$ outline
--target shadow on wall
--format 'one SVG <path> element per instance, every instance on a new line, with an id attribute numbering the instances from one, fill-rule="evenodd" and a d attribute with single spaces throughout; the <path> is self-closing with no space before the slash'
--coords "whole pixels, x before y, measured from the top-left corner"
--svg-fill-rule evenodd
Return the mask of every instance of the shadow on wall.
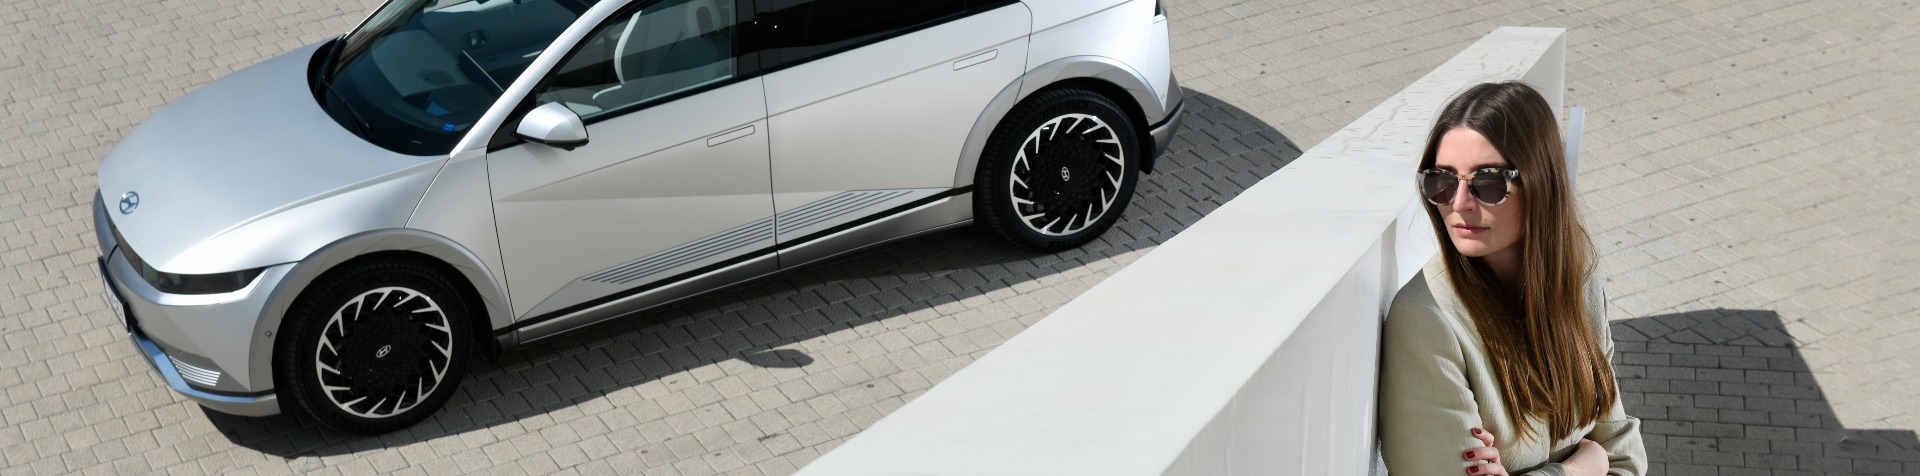
<path id="1" fill-rule="evenodd" d="M 1124 217 L 1104 236 L 1080 248 L 1046 255 L 1020 250 L 976 226 L 908 240 L 575 333 L 512 352 L 495 361 L 474 360 L 459 391 L 436 415 L 416 426 L 392 434 L 363 438 L 326 430 L 298 415 L 251 419 L 206 411 L 207 418 L 233 443 L 279 457 L 323 456 L 405 445 L 534 418 L 526 432 L 587 420 L 601 431 L 635 428 L 633 437 L 663 440 L 711 430 L 726 423 L 753 420 L 749 427 L 769 447 L 814 445 L 785 430 L 824 417 L 809 406 L 811 397 L 848 392 L 846 408 L 895 397 L 910 398 L 999 343 L 1001 337 L 979 346 L 967 334 L 913 333 L 913 326 L 944 315 L 985 306 L 1006 305 L 993 314 L 975 310 L 993 324 L 988 333 L 1023 330 L 1059 304 L 1020 295 L 1061 285 L 1069 298 L 1087 288 L 1075 282 L 1103 277 L 1181 231 L 1238 194 L 1301 155 L 1301 147 L 1251 114 L 1206 94 L 1189 90 L 1185 125 L 1151 174 L 1144 174 Z M 710 383 L 731 376 L 743 377 L 731 391 L 748 395 L 725 395 Z M 793 347 L 802 342 L 815 349 L 832 346 L 839 355 L 812 355 Z M 932 376 L 890 379 L 918 368 Z M 880 321 L 887 325 L 859 327 L 854 334 L 828 335 Z M 637 386 L 614 400 L 605 397 Z M 548 444 L 572 444 L 560 438 Z"/>
<path id="2" fill-rule="evenodd" d="M 1901 429 L 1843 429 L 1777 313 L 1771 311 L 1713 309 L 1633 319 L 1612 323 L 1616 347 L 1616 370 L 1627 412 L 1642 419 L 1652 474 L 1900 474 L 1920 474 L 1920 444 L 1914 431 Z"/>

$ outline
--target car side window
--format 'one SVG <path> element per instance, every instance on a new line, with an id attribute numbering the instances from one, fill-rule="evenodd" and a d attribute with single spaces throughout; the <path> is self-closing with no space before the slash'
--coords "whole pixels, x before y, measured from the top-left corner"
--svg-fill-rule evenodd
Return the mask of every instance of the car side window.
<path id="1" fill-rule="evenodd" d="M 769 69 L 797 63 L 898 35 L 966 13 L 970 3 L 988 3 L 977 0 L 756 0 L 761 33 L 765 36 L 762 52 L 765 66 Z"/>
<path id="2" fill-rule="evenodd" d="M 538 103 L 560 102 L 586 120 L 628 110 L 735 77 L 737 71 L 734 0 L 661 0 L 647 5 L 635 12 L 617 15 L 585 40 L 579 51 L 560 67 L 536 97 Z"/>

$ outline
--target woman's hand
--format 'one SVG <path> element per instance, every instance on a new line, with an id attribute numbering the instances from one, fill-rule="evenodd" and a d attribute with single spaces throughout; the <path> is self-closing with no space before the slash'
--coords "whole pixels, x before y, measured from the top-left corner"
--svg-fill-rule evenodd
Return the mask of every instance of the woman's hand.
<path id="1" fill-rule="evenodd" d="M 1463 453 L 1463 458 L 1467 461 L 1477 463 L 1465 469 L 1469 476 L 1508 475 L 1507 469 L 1503 466 L 1494 435 L 1482 428 L 1473 428 L 1470 432 L 1486 446 L 1470 449 Z M 1593 475 L 1598 476 L 1606 474 L 1608 467 L 1608 457 L 1605 449 L 1595 441 L 1583 438 L 1577 443 L 1575 452 L 1562 462 L 1574 475 L 1581 476 Z"/>
<path id="2" fill-rule="evenodd" d="M 1599 444 L 1589 439 L 1582 438 L 1577 444 L 1575 452 L 1561 463 L 1570 469 L 1577 475 L 1604 475 L 1608 471 L 1609 459 L 1606 450 Z"/>
<path id="3" fill-rule="evenodd" d="M 1473 436 L 1481 441 L 1485 447 L 1468 449 L 1463 455 L 1465 461 L 1476 463 L 1466 468 L 1466 473 L 1471 476 L 1507 476 L 1508 472 L 1503 466 L 1494 435 L 1481 428 L 1472 428 L 1470 431 Z"/>

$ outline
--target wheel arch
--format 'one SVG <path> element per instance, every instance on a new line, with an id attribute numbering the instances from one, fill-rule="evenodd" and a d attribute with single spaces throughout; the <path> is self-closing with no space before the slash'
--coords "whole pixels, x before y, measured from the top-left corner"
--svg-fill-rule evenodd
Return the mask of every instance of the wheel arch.
<path id="1" fill-rule="evenodd" d="M 1154 93 L 1148 81 L 1136 70 L 1112 58 L 1088 55 L 1060 58 L 1033 68 L 1009 84 L 991 100 L 974 124 L 962 149 L 954 179 L 955 188 L 973 184 L 980 156 L 994 129 L 1019 102 L 1041 91 L 1058 88 L 1075 87 L 1094 91 L 1114 101 L 1128 116 L 1145 151 L 1154 143 L 1149 126 L 1167 117 L 1168 109 Z M 1144 153 L 1140 163 L 1141 171 L 1150 173 L 1156 157 Z"/>
<path id="2" fill-rule="evenodd" d="M 508 326 L 512 319 L 504 286 L 497 273 L 490 269 L 473 253 L 457 243 L 440 235 L 413 229 L 386 229 L 360 233 L 336 241 L 312 253 L 290 271 L 285 281 L 275 288 L 262 312 L 261 321 L 257 328 L 269 331 L 254 334 L 249 355 L 254 360 L 249 367 L 255 382 L 275 382 L 274 351 L 286 313 L 311 284 L 328 272 L 350 263 L 380 256 L 404 255 L 422 260 L 446 273 L 448 278 L 457 284 L 462 295 L 478 311 L 471 314 L 477 349 L 488 356 L 495 355 L 504 347 L 493 338 L 493 330 Z"/>

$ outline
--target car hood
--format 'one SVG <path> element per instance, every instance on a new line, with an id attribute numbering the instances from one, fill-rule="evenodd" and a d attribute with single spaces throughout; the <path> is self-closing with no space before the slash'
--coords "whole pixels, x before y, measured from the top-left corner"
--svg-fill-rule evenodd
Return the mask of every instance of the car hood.
<path id="1" fill-rule="evenodd" d="M 225 272 L 296 261 L 331 240 L 369 228 L 400 227 L 447 156 L 420 157 L 400 154 L 372 145 L 334 121 L 314 100 L 307 80 L 308 64 L 322 43 L 294 50 L 223 77 L 173 102 L 138 126 L 103 159 L 97 171 L 101 194 L 111 220 L 128 246 L 155 268 L 169 273 L 192 274 Z M 138 206 L 123 214 L 122 198 L 137 192 Z"/>

